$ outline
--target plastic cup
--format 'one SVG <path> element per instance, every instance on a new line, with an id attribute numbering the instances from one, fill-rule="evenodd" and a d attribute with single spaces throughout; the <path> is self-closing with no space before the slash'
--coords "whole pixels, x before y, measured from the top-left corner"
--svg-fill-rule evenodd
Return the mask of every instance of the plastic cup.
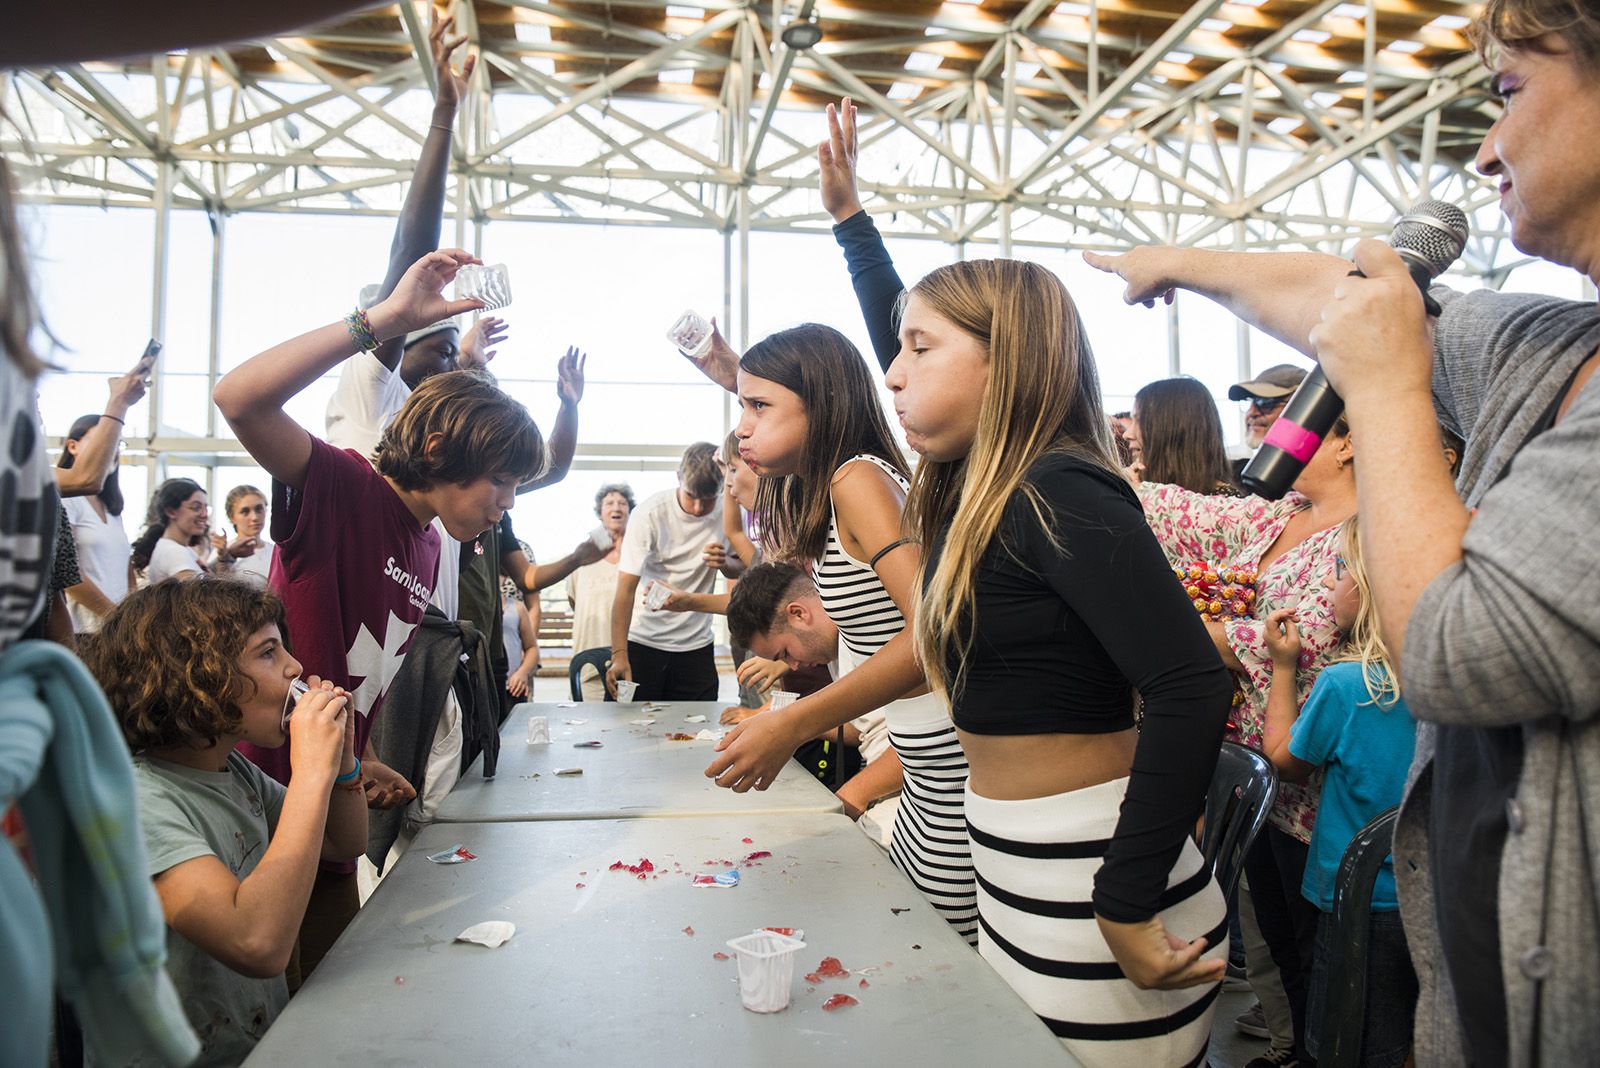
<path id="1" fill-rule="evenodd" d="M 610 530 L 603 525 L 597 527 L 589 533 L 589 538 L 596 548 L 603 552 L 608 552 L 614 544 L 614 539 Z"/>
<path id="2" fill-rule="evenodd" d="M 790 1002 L 795 952 L 807 945 L 802 940 L 763 930 L 731 939 L 726 943 L 736 956 L 742 1004 L 746 1010 L 761 1013 L 772 1013 L 784 1010 Z"/>
<path id="3" fill-rule="evenodd" d="M 633 703 L 639 683 L 631 680 L 619 679 L 616 683 L 617 697 L 620 702 L 627 703 Z"/>
<path id="4" fill-rule="evenodd" d="M 508 269 L 504 263 L 485 266 L 467 265 L 460 268 L 455 276 L 455 291 L 457 299 L 475 298 L 484 302 L 484 310 L 495 310 L 508 306 L 512 301 Z"/>
<path id="5" fill-rule="evenodd" d="M 547 744 L 551 741 L 547 717 L 543 716 L 534 716 L 529 718 L 527 744 Z"/>
<path id="6" fill-rule="evenodd" d="M 672 589 L 659 581 L 653 581 L 645 597 L 646 607 L 651 610 L 659 610 L 663 608 L 674 593 Z"/>
<path id="7" fill-rule="evenodd" d="M 712 327 L 708 320 L 692 310 L 683 313 L 668 330 L 667 336 L 679 350 L 689 356 L 697 358 L 706 354 L 709 350 L 712 340 Z"/>
<path id="8" fill-rule="evenodd" d="M 778 690 L 770 692 L 770 710 L 775 711 L 788 706 L 798 699 L 799 695 L 794 692 Z"/>
<path id="9" fill-rule="evenodd" d="M 289 692 L 286 696 L 285 705 L 282 717 L 282 729 L 287 733 L 293 710 L 300 698 L 309 692 L 310 686 L 299 677 L 290 682 Z"/>

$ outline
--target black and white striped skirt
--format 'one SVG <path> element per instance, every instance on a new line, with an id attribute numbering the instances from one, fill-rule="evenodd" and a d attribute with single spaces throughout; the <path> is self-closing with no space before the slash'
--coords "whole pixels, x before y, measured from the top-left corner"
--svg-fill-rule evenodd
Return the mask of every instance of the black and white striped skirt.
<path id="1" fill-rule="evenodd" d="M 1219 984 L 1170 991 L 1142 990 L 1124 977 L 1098 927 L 1091 902 L 1094 878 L 1113 835 L 1128 781 L 1123 778 L 1089 788 L 1035 799 L 1003 801 L 984 798 L 967 789 L 965 800 L 976 874 L 980 953 L 1044 1021 L 1078 1060 L 1091 1068 L 1172 1068 L 1203 1064 Z M 1220 959 L 1228 952 L 1225 903 L 1195 844 L 1187 841 L 1168 879 L 1159 914 L 1168 932 L 1187 941 L 1206 936 L 1208 948 L 1203 959 Z"/>
<path id="2" fill-rule="evenodd" d="M 903 766 L 904 783 L 890 843 L 891 858 L 958 933 L 971 944 L 977 945 L 977 916 L 973 865 L 964 810 L 968 764 L 947 709 L 937 694 L 895 701 L 884 708 L 890 738 Z"/>

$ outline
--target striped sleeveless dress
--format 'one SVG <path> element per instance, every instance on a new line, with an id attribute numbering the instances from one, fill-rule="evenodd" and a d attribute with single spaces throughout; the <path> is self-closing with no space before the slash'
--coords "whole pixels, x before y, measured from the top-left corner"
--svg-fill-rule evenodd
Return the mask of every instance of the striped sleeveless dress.
<path id="1" fill-rule="evenodd" d="M 890 843 L 890 858 L 967 942 L 977 945 L 976 889 L 964 805 L 968 766 L 947 708 L 936 694 L 890 702 L 884 709 L 890 740 L 904 768 L 904 784 Z M 906 627 L 906 620 L 869 564 L 851 557 L 839 540 L 836 513 L 831 520 L 823 556 L 812 571 L 823 607 L 838 628 L 840 675 L 859 665 Z M 873 455 L 859 455 L 840 466 L 860 461 L 875 463 L 905 489 L 908 483 L 890 464 Z"/>

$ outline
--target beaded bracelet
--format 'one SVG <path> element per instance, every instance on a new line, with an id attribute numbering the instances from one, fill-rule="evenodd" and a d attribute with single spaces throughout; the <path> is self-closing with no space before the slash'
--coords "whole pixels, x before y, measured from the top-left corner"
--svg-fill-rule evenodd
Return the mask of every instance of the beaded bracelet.
<path id="1" fill-rule="evenodd" d="M 367 351 L 373 351 L 378 348 L 380 343 L 373 331 L 365 309 L 358 308 L 344 318 L 345 324 L 353 341 L 360 350 Z"/>

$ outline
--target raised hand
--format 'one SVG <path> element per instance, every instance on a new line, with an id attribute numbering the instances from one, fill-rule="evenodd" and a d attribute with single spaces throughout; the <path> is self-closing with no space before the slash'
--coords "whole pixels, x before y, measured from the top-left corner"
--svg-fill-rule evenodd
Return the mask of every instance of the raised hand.
<path id="1" fill-rule="evenodd" d="M 1176 293 L 1171 277 L 1175 261 L 1174 256 L 1179 250 L 1166 246 L 1139 246 L 1120 254 L 1097 253 L 1090 251 L 1083 252 L 1084 262 L 1103 272 L 1115 274 L 1128 284 L 1123 297 L 1128 305 L 1139 303 L 1152 308 L 1158 298 L 1166 304 L 1171 304 Z"/>
<path id="2" fill-rule="evenodd" d="M 455 277 L 460 267 L 482 262 L 462 249 L 441 249 L 427 254 L 408 268 L 393 292 L 369 311 L 369 318 L 380 339 L 398 336 L 448 317 L 483 308 L 483 302 L 475 298 L 449 301 L 442 292 Z"/>
<path id="3" fill-rule="evenodd" d="M 570 345 L 565 354 L 558 362 L 556 387 L 559 401 L 563 406 L 576 407 L 581 401 L 585 387 L 586 355 Z"/>
<path id="4" fill-rule="evenodd" d="M 451 56 L 467 39 L 466 35 L 448 36 L 455 23 L 453 11 L 441 18 L 438 9 L 430 6 L 429 45 L 437 82 L 436 105 L 455 108 L 463 97 L 477 61 L 476 53 L 467 53 L 459 74 L 452 68 Z"/>
<path id="5" fill-rule="evenodd" d="M 149 387 L 155 356 L 147 356 L 140 359 L 133 369 L 123 375 L 110 377 L 108 381 L 109 391 L 107 411 L 115 417 L 125 416 L 128 409 L 144 397 Z"/>
<path id="6" fill-rule="evenodd" d="M 683 353 L 686 358 L 709 379 L 730 392 L 736 392 L 739 355 L 728 343 L 718 328 L 716 318 L 711 318 L 712 342 L 705 355 L 697 358 Z"/>
<path id="7" fill-rule="evenodd" d="M 850 97 L 844 97 L 837 109 L 831 103 L 826 109 L 829 136 L 818 148 L 820 188 L 823 205 L 837 224 L 862 211 L 857 185 L 856 169 L 857 158 L 856 109 Z"/>
<path id="8" fill-rule="evenodd" d="M 457 363 L 458 369 L 483 369 L 497 354 L 496 347 L 506 339 L 508 328 L 504 320 L 493 316 L 486 316 L 478 320 L 462 338 Z"/>

